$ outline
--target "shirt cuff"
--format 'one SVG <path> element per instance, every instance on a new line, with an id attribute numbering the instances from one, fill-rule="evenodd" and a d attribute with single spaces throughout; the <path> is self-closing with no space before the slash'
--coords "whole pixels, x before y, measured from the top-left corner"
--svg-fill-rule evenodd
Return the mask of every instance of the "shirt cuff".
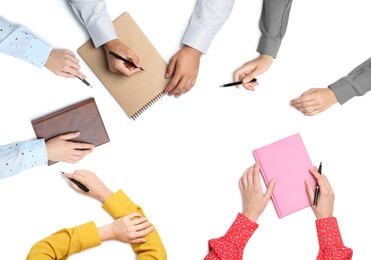
<path id="1" fill-rule="evenodd" d="M 279 39 L 269 38 L 265 36 L 261 36 L 258 47 L 257 51 L 262 54 L 264 54 L 272 56 L 274 58 L 276 58 L 281 44 L 281 40 Z"/>
<path id="2" fill-rule="evenodd" d="M 39 68 L 43 68 L 48 59 L 50 54 L 53 48 L 43 41 L 35 37 L 31 40 L 29 47 L 25 53 L 23 59 L 28 62 L 38 67 Z"/>
<path id="3" fill-rule="evenodd" d="M 353 86 L 352 88 L 352 83 L 349 81 L 347 77 L 344 77 L 340 79 L 332 84 L 328 86 L 334 93 L 339 103 L 342 105 L 352 98 L 358 95 L 355 88 Z"/>
<path id="4" fill-rule="evenodd" d="M 233 245 L 233 247 L 238 248 L 242 252 L 246 244 L 255 231 L 258 227 L 259 225 L 243 215 L 244 214 L 238 213 L 238 214 L 234 222 L 225 235 L 225 236 L 221 238 L 226 242 L 227 245 Z M 217 247 L 217 246 L 220 242 L 220 238 L 218 239 L 213 239 L 209 241 L 209 247 L 212 248 Z"/>
<path id="5" fill-rule="evenodd" d="M 87 223 L 76 227 L 76 232 L 78 232 L 80 239 L 82 247 L 82 251 L 83 250 L 101 245 L 101 239 L 99 235 L 98 230 L 94 222 L 89 222 Z"/>
<path id="6" fill-rule="evenodd" d="M 203 53 L 204 54 L 206 54 L 208 49 L 210 46 L 215 34 L 207 30 L 201 26 L 194 24 L 190 23 L 183 37 L 182 42 L 182 43 L 191 47 Z"/>
<path id="7" fill-rule="evenodd" d="M 338 220 L 334 217 L 330 217 L 328 218 L 324 218 L 316 220 L 316 225 L 318 237 L 319 242 L 321 247 L 329 247 L 336 246 L 340 243 L 343 244 L 340 232 L 337 221 Z M 327 239 L 330 238 L 332 239 Z"/>
<path id="8" fill-rule="evenodd" d="M 138 206 L 133 203 L 130 199 L 122 190 L 118 190 L 117 192 L 113 194 L 108 198 L 104 202 L 102 206 L 103 209 L 108 213 L 115 219 L 129 214 L 137 211 L 138 210 Z"/>
<path id="9" fill-rule="evenodd" d="M 111 20 L 107 18 L 101 18 L 100 20 L 86 28 L 88 31 L 96 48 L 97 48 L 106 43 L 110 41 L 118 38 L 115 29 Z"/>

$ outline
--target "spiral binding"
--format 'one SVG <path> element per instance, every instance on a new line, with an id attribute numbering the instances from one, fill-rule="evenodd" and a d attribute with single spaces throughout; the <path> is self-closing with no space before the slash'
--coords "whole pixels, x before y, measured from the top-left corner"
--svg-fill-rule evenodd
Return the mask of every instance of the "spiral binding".
<path id="1" fill-rule="evenodd" d="M 134 120 L 139 117 L 142 113 L 150 107 L 156 102 L 162 98 L 162 97 L 166 95 L 164 91 L 163 91 L 157 95 L 151 100 L 136 112 L 130 117 Z"/>

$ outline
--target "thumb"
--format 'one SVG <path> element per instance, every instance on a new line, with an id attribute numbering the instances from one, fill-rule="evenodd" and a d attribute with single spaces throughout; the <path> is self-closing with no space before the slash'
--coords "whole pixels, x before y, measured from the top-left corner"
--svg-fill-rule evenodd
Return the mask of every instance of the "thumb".
<path id="1" fill-rule="evenodd" d="M 73 133 L 69 133 L 61 135 L 60 134 L 60 138 L 64 140 L 68 140 L 78 137 L 80 134 L 80 132 L 71 132 Z"/>
<path id="2" fill-rule="evenodd" d="M 176 61 L 175 61 L 172 59 L 171 59 L 168 66 L 166 71 L 165 78 L 169 78 L 173 76 L 175 68 Z"/>
<path id="3" fill-rule="evenodd" d="M 276 184 L 276 180 L 274 179 L 272 180 L 271 180 L 268 186 L 265 196 L 268 196 L 266 197 L 271 198 L 273 192 Z"/>
<path id="4" fill-rule="evenodd" d="M 312 202 L 314 199 L 314 194 L 312 185 L 310 181 L 309 180 L 305 180 L 306 189 L 308 196 L 309 200 Z"/>

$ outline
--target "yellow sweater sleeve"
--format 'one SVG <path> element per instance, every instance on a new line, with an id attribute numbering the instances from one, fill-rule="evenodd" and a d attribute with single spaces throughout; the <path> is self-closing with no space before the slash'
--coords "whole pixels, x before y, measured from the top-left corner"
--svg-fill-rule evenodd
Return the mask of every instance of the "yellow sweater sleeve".
<path id="1" fill-rule="evenodd" d="M 31 249 L 27 257 L 27 260 L 40 260 L 55 259 L 62 260 L 66 259 L 73 254 L 89 248 L 97 246 L 101 244 L 101 240 L 98 231 L 94 222 L 88 222 L 88 223 L 78 226 L 74 228 L 60 230 L 48 237 L 43 239 L 35 244 Z"/>
<path id="2" fill-rule="evenodd" d="M 137 255 L 137 260 L 167 260 L 167 254 L 160 237 L 156 229 L 154 229 L 151 233 L 145 236 L 146 242 L 142 243 L 131 244 L 133 250 Z M 139 206 L 135 205 L 125 193 L 121 190 L 120 190 L 110 196 L 103 204 L 103 209 L 111 215 L 115 219 L 125 216 L 134 212 L 139 212 L 143 216 L 145 216 L 144 212 Z"/>

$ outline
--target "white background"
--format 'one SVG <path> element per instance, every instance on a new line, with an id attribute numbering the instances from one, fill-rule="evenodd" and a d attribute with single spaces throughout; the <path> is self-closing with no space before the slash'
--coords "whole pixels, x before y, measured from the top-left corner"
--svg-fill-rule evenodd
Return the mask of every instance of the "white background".
<path id="1" fill-rule="evenodd" d="M 35 138 L 30 121 L 42 115 L 92 96 L 96 101 L 111 140 L 108 144 L 96 148 L 94 152 L 76 164 L 59 163 L 52 166 L 41 166 L 0 181 L 1 214 L 0 221 L 0 259 L 24 259 L 32 245 L 39 240 L 64 227 L 71 227 L 93 220 L 99 226 L 113 221 L 100 207 L 100 203 L 73 191 L 59 174 L 59 170 L 70 172 L 76 169 L 88 169 L 96 173 L 114 192 L 121 187 L 137 204 L 142 206 L 149 219 L 157 228 L 171 260 L 202 259 L 208 252 L 208 240 L 225 234 L 242 207 L 238 182 L 245 169 L 254 163 L 252 150 L 295 133 L 300 132 L 314 166 L 323 160 L 323 172 L 328 176 L 336 195 L 335 212 L 345 244 L 354 250 L 354 259 L 371 259 L 368 236 L 371 232 L 369 201 L 371 129 L 369 121 L 371 94 L 354 98 L 343 106 L 336 104 L 326 111 L 313 117 L 306 117 L 289 106 L 289 101 L 312 87 L 325 87 L 345 75 L 359 64 L 371 56 L 369 26 L 370 2 L 362 0 L 344 1 L 334 0 L 295 1 L 292 6 L 288 29 L 277 59 L 267 73 L 258 77 L 260 85 L 254 92 L 234 88 L 222 89 L 217 86 L 232 80 L 233 71 L 249 60 L 257 57 L 256 49 L 260 34 L 258 27 L 262 1 L 247 1 L 237 0 L 230 18 L 215 38 L 207 54 L 203 56 L 196 86 L 187 94 L 179 98 L 165 97 L 142 115 L 135 121 L 131 121 L 83 61 L 81 71 L 88 76 L 87 80 L 95 87 L 91 90 L 78 80 L 57 77 L 45 68 L 41 70 L 20 60 L 0 54 L 1 85 L 0 90 L 0 145 Z M 318 249 L 314 215 L 310 207 L 279 220 L 271 201 L 258 221 L 260 226 L 246 245 L 245 259 L 315 259 Z M 0 14 L 12 22 L 23 24 L 55 48 L 67 48 L 74 51 L 90 37 L 75 18 L 65 0 L 43 1 L 2 0 Z M 196 1 L 148 1 L 106 1 L 112 19 L 128 10 L 167 62 L 179 48 L 181 39 Z M 104 243 L 99 247 L 74 255 L 69 259 L 136 259 L 129 245 L 114 241 Z"/>

